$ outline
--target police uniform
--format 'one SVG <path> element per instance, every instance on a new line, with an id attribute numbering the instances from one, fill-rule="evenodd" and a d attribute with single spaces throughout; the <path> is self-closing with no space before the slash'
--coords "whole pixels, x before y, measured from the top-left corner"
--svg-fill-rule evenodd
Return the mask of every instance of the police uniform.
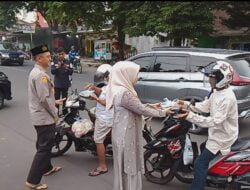
<path id="1" fill-rule="evenodd" d="M 73 67 L 72 65 L 68 60 L 64 59 L 63 61 L 55 60 L 51 65 L 51 73 L 56 76 L 54 76 L 55 92 L 55 99 L 66 98 L 67 98 L 68 92 L 68 88 L 70 87 L 71 83 L 69 77 L 69 76 L 73 74 Z M 62 66 L 58 68 L 59 67 L 57 67 L 60 62 Z M 64 114 L 67 113 L 67 109 L 63 111 Z M 64 101 L 63 108 L 65 107 L 65 103 Z M 66 67 L 68 68 L 65 68 Z M 59 109 L 59 106 L 58 107 Z"/>
<path id="2" fill-rule="evenodd" d="M 49 76 L 46 72 L 44 68 L 37 64 L 36 63 L 29 75 L 28 84 L 28 88 L 29 108 L 31 116 L 31 120 L 36 130 L 37 134 L 37 140 L 36 145 L 37 151 L 34 157 L 34 159 L 28 175 L 27 182 L 34 184 L 39 184 L 43 175 L 52 169 L 53 167 L 50 160 L 51 156 L 51 150 L 54 144 L 55 134 L 55 122 L 54 118 L 57 117 L 57 109 L 55 105 L 54 91 L 53 84 Z M 32 49 L 31 52 L 33 56 L 36 56 L 37 54 L 44 53 L 49 51 L 47 46 L 43 45 Z"/>

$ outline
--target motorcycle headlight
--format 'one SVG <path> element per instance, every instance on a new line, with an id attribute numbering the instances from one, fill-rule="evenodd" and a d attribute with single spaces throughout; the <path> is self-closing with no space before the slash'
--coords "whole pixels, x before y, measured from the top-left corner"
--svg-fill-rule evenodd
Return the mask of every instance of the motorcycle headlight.
<path id="1" fill-rule="evenodd" d="M 2 57 L 5 58 L 9 58 L 9 54 L 2 54 Z"/>

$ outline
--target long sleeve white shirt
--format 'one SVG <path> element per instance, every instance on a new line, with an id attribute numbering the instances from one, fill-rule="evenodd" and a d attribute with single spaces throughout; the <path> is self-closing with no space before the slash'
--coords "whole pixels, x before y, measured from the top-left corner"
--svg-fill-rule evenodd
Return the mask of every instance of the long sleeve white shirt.
<path id="1" fill-rule="evenodd" d="M 186 119 L 191 122 L 201 127 L 208 128 L 208 139 L 206 144 L 206 148 L 214 154 L 215 154 L 219 151 L 224 155 L 230 152 L 232 144 L 235 142 L 238 137 L 239 130 L 238 123 L 238 107 L 236 98 L 234 92 L 230 89 L 232 88 L 228 88 L 220 91 L 215 90 L 210 97 L 210 98 L 202 102 L 194 104 L 196 106 L 190 106 L 191 110 Z M 195 112 L 202 113 L 202 112 L 206 113 L 210 113 L 209 117 L 202 116 L 194 113 Z M 187 102 L 184 103 L 187 104 Z"/>

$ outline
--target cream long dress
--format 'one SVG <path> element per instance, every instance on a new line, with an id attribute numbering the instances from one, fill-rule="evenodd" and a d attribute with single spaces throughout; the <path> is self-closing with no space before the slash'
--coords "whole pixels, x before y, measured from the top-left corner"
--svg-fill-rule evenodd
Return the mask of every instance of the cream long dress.
<path id="1" fill-rule="evenodd" d="M 160 110 L 156 110 L 145 106 L 138 98 L 125 88 L 121 88 L 121 89 L 114 97 L 113 105 L 114 107 L 114 116 L 112 134 L 113 153 L 114 165 L 114 181 L 113 190 L 142 190 L 142 174 L 144 174 L 143 144 L 143 137 L 142 132 L 144 121 L 142 115 L 146 116 L 155 117 L 164 117 L 165 113 Z"/>

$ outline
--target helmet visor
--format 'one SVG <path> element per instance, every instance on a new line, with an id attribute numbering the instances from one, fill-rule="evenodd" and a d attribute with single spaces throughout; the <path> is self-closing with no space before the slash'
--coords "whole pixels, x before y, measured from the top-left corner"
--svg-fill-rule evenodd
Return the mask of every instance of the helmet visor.
<path id="1" fill-rule="evenodd" d="M 204 67 L 200 69 L 200 72 L 204 74 L 205 76 L 209 77 L 216 78 L 215 71 L 213 68 L 214 68 L 214 66 L 218 63 L 212 62 L 211 63 Z"/>

